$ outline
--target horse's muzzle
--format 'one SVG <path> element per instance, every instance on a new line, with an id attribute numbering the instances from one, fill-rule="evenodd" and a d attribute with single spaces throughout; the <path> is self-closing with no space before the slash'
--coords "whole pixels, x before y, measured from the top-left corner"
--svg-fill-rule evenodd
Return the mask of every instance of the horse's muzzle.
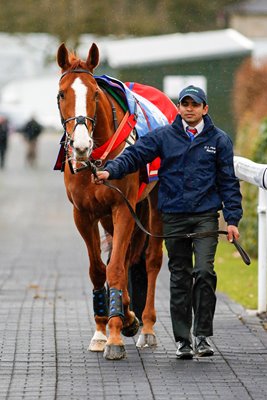
<path id="1" fill-rule="evenodd" d="M 81 149 L 83 150 L 73 148 L 73 159 L 76 161 L 88 161 L 89 159 L 89 148 Z"/>

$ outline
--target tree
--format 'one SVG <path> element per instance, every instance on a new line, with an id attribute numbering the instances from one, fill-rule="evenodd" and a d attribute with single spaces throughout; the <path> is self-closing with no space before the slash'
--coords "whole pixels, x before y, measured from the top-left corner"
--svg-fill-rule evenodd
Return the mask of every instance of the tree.
<path id="1" fill-rule="evenodd" d="M 65 41 L 71 39 L 75 42 L 82 33 L 89 33 L 101 35 L 131 35 L 138 36 L 155 35 L 179 32 L 203 31 L 222 27 L 218 21 L 218 17 L 225 6 L 235 3 L 235 0 L 211 0 L 203 5 L 203 0 L 193 0 L 186 2 L 179 0 L 115 0 L 111 2 L 107 0 L 30 0 L 6 2 L 6 0 L 0 0 L 1 11 L 0 16 L 0 30 L 7 32 L 45 32 L 55 35 L 61 40 Z"/>

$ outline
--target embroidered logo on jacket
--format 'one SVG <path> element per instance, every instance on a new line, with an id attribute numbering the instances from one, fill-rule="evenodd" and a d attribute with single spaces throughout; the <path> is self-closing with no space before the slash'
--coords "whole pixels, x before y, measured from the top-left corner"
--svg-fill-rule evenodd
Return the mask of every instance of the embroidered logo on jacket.
<path id="1" fill-rule="evenodd" d="M 204 147 L 204 148 L 206 151 L 207 152 L 215 154 L 216 152 L 216 148 L 212 146 L 207 145 L 205 146 Z"/>

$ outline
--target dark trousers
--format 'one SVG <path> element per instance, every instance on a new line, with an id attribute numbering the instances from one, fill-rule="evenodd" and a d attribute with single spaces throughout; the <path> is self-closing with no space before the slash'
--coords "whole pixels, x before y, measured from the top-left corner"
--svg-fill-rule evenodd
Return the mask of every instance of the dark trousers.
<path id="1" fill-rule="evenodd" d="M 170 273 L 170 308 L 172 324 L 174 336 L 176 342 L 182 339 L 189 339 L 191 334 L 192 320 L 193 314 L 193 334 L 196 336 L 213 336 L 213 323 L 216 301 L 216 297 L 215 293 L 217 280 L 216 274 L 214 270 L 214 261 L 218 240 L 218 235 L 205 237 L 190 239 L 165 239 L 166 248 L 167 248 L 169 261 L 168 265 Z M 190 215 L 180 214 L 162 214 L 164 235 L 175 233 L 192 233 L 218 230 L 218 213 L 205 213 L 201 214 Z"/>
<path id="2" fill-rule="evenodd" d="M 0 166 L 2 169 L 3 167 L 4 169 L 5 163 L 6 147 L 4 146 L 0 146 Z"/>

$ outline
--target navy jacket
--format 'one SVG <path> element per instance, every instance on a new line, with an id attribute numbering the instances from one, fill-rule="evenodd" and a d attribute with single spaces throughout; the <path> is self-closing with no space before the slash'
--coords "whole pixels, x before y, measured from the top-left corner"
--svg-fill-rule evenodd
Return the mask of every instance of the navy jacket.
<path id="1" fill-rule="evenodd" d="M 159 156 L 161 160 L 161 165 L 159 171 L 159 195 L 158 206 L 160 211 L 164 213 L 191 213 L 214 212 L 223 209 L 224 218 L 228 225 L 237 225 L 242 216 L 241 196 L 239 182 L 234 173 L 233 160 L 233 147 L 231 139 L 226 133 L 214 126 L 212 120 L 208 115 L 204 116 L 204 130 L 191 142 L 184 130 L 180 115 L 178 115 L 173 123 L 157 129 L 138 139 L 136 143 L 128 148 L 118 157 L 114 160 L 107 162 L 104 168 L 110 173 L 109 179 L 119 179 L 128 174 L 136 171 Z"/>

